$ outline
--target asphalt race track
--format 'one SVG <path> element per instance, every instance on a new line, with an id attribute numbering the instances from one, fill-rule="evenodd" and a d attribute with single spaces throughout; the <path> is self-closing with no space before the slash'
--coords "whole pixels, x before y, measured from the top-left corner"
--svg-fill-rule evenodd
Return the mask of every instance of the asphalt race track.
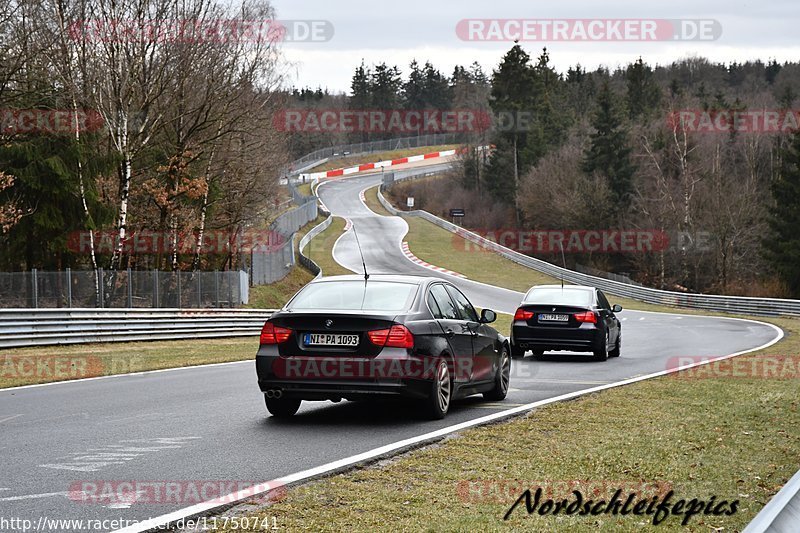
<path id="1" fill-rule="evenodd" d="M 81 481 L 177 481 L 228 480 L 242 483 L 267 481 L 506 408 L 666 369 L 670 357 L 685 355 L 723 355 L 762 346 L 776 337 L 776 329 L 750 321 L 625 311 L 621 312 L 624 334 L 622 356 L 598 364 L 580 357 L 514 361 L 510 393 L 504 402 L 487 403 L 478 397 L 455 403 L 445 421 L 422 421 L 409 407 L 362 402 L 356 403 L 305 402 L 293 420 L 278 421 L 268 417 L 257 385 L 253 361 L 0 391 L 0 419 L 2 467 L 0 478 L 0 516 L 37 520 L 43 515 L 49 518 L 104 518 L 143 519 L 168 513 L 199 502 L 191 500 L 165 504 L 131 501 L 108 504 L 74 502 L 67 495 Z M 407 228 L 402 218 L 376 216 L 361 203 L 358 192 L 380 181 L 380 174 L 326 183 L 318 192 L 332 213 L 350 218 L 358 231 L 368 268 L 373 273 L 402 273 L 445 276 L 410 262 L 402 255 L 399 244 Z M 513 313 L 522 294 L 449 276 L 478 306 Z M 360 273 L 362 267 L 351 231 L 339 240 L 333 254 L 338 262 Z"/>

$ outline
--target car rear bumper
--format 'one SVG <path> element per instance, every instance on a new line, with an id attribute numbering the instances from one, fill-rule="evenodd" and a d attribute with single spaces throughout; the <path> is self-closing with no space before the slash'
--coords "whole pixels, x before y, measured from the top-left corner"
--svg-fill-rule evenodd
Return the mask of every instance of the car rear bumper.
<path id="1" fill-rule="evenodd" d="M 512 334 L 511 341 L 513 346 L 525 350 L 546 350 L 594 351 L 604 340 L 605 336 L 602 330 L 592 325 L 586 324 L 578 328 L 534 327 L 515 324 L 512 328 Z"/>
<path id="2" fill-rule="evenodd" d="M 293 358 L 285 358 L 271 354 L 267 355 L 259 354 L 256 358 L 256 368 L 260 390 L 265 393 L 279 391 L 281 397 L 308 400 L 329 400 L 375 398 L 407 398 L 424 399 L 430 394 L 433 372 L 429 370 L 431 358 L 404 356 L 395 352 L 394 356 L 381 361 L 381 357 L 366 359 L 347 358 L 352 364 L 338 366 L 336 357 L 325 358 L 330 364 L 322 365 L 323 358 L 315 358 L 313 367 L 294 364 Z M 305 372 L 309 368 L 319 369 L 319 372 Z M 299 369 L 299 372 L 286 372 L 287 367 L 291 369 Z"/>

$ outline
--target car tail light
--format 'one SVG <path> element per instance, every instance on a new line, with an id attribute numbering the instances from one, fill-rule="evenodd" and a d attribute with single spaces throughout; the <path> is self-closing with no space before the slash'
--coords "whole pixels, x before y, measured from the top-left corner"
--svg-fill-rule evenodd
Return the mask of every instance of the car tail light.
<path id="1" fill-rule="evenodd" d="M 528 320 L 534 317 L 534 313 L 531 311 L 529 311 L 522 308 L 518 308 L 515 313 L 514 320 Z"/>
<path id="2" fill-rule="evenodd" d="M 413 334 L 404 325 L 394 325 L 389 329 L 375 330 L 367 332 L 367 336 L 372 343 L 379 346 L 402 348 L 413 348 L 414 344 Z"/>
<path id="3" fill-rule="evenodd" d="M 260 339 L 260 344 L 264 345 L 279 344 L 287 341 L 291 335 L 292 331 L 291 329 L 276 326 L 270 322 L 266 322 L 261 330 Z"/>
<path id="4" fill-rule="evenodd" d="M 587 323 L 597 323 L 597 314 L 591 311 L 587 311 L 582 313 L 577 313 L 573 315 L 578 322 Z"/>

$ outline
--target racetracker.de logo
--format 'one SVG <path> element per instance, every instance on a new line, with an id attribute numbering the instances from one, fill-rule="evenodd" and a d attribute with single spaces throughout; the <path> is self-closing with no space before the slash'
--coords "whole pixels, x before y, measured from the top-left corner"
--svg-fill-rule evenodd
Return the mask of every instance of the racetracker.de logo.
<path id="1" fill-rule="evenodd" d="M 279 20 L 265 19 L 261 20 L 227 19 L 196 20 L 192 19 L 174 20 L 113 20 L 87 19 L 72 23 L 68 29 L 70 39 L 80 42 L 135 42 L 154 43 L 213 44 L 246 42 L 253 43 L 272 43 L 279 42 L 292 43 L 315 42 L 329 42 L 334 36 L 334 25 L 328 20 Z"/>
<path id="2" fill-rule="evenodd" d="M 547 41 L 595 42 L 612 41 L 631 41 L 635 42 L 650 41 L 715 41 L 722 35 L 722 25 L 714 19 L 613 19 L 599 18 L 597 19 L 461 19 L 456 26 L 456 34 L 462 41 Z"/>
<path id="3" fill-rule="evenodd" d="M 98 131 L 103 127 L 104 123 L 101 115 L 96 111 L 84 109 L 0 109 L 0 134 L 6 135 L 23 134 L 42 134 L 61 135 Z"/>
<path id="4" fill-rule="evenodd" d="M 727 109 L 717 110 L 686 109 L 671 112 L 666 116 L 667 128 L 699 133 L 791 133 L 797 131 L 800 126 L 800 109 L 765 109 L 741 110 Z"/>
<path id="5" fill-rule="evenodd" d="M 171 253 L 175 251 L 179 253 L 190 254 L 197 252 L 203 255 L 225 255 L 231 253 L 267 253 L 275 251 L 283 247 L 288 242 L 280 233 L 270 230 L 249 230 L 236 233 L 221 230 L 204 232 L 201 238 L 198 232 L 181 232 L 177 233 L 142 230 L 127 233 L 122 245 L 123 253 L 151 254 Z M 96 231 L 73 231 L 68 235 L 67 247 L 71 252 L 80 254 L 101 253 L 114 253 L 118 239 L 118 232 L 113 230 L 98 230 Z"/>
<path id="6" fill-rule="evenodd" d="M 273 118 L 273 125 L 276 130 L 293 133 L 387 133 L 409 135 L 414 134 L 476 132 L 481 132 L 490 129 L 493 121 L 489 113 L 483 110 L 467 109 L 450 110 L 428 109 L 411 110 L 391 109 L 373 109 L 355 110 L 333 109 L 286 109 L 276 113 Z"/>
<path id="7" fill-rule="evenodd" d="M 466 251 L 493 250 L 494 244 L 523 253 L 560 253 L 563 247 L 564 253 L 648 253 L 666 250 L 671 242 L 668 234 L 660 230 L 522 230 L 510 229 L 488 230 L 475 229 L 471 231 L 490 242 L 475 243 L 465 232 L 455 232 L 453 239 L 454 245 L 464 247 Z"/>
<path id="8" fill-rule="evenodd" d="M 249 501 L 264 503 L 279 501 L 285 496 L 285 486 L 280 483 L 268 483 L 245 480 L 79 480 L 70 484 L 68 494 L 70 500 L 79 503 L 126 507 L 135 504 L 150 504 L 189 505 L 207 502 L 219 504 L 231 503 L 244 498 L 255 497 Z"/>
<path id="9" fill-rule="evenodd" d="M 708 356 L 680 356 L 670 357 L 666 362 L 666 370 L 673 371 L 683 367 L 689 367 L 679 372 L 671 373 L 672 377 L 678 379 L 704 379 L 727 378 L 752 379 L 800 379 L 800 355 L 771 355 L 765 354 L 743 358 L 737 357 L 720 359 Z"/>
<path id="10" fill-rule="evenodd" d="M 514 501 L 520 493 L 529 488 L 536 487 L 541 488 L 545 497 L 556 499 L 570 496 L 574 490 L 579 490 L 589 497 L 611 497 L 618 488 L 626 495 L 632 493 L 645 498 L 664 495 L 672 489 L 672 484 L 664 482 L 647 482 L 631 480 L 530 480 L 508 479 L 479 479 L 475 480 L 460 480 L 456 486 L 456 491 L 460 500 L 465 503 L 475 503 L 506 504 Z"/>
<path id="11" fill-rule="evenodd" d="M 5 355 L 0 360 L 0 377 L 7 378 L 34 378 L 77 379 L 105 375 L 107 368 L 102 359 L 95 356 L 70 356 L 48 355 L 33 356 Z"/>

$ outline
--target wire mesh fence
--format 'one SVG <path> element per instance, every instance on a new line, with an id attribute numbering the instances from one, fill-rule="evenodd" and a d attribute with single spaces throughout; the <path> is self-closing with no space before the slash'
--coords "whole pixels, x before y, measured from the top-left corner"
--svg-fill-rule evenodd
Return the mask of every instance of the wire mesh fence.
<path id="1" fill-rule="evenodd" d="M 0 272 L 0 307 L 5 308 L 233 308 L 248 302 L 249 292 L 246 273 L 241 271 L 188 272 L 170 271 L 118 271 L 90 270 L 40 271 L 35 269 L 28 272 Z"/>

